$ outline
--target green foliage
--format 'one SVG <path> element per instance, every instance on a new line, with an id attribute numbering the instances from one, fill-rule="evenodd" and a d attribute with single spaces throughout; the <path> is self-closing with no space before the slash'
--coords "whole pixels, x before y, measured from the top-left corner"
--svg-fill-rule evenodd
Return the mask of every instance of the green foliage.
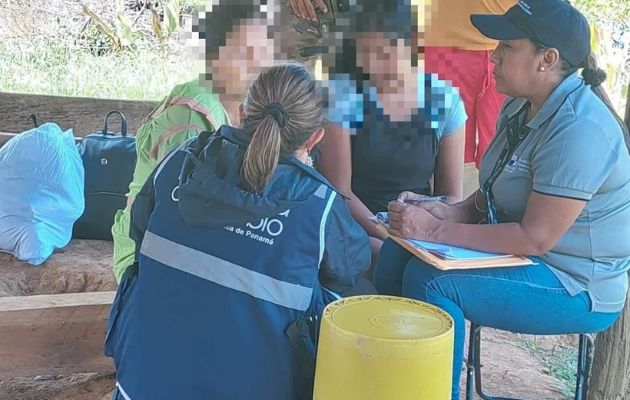
<path id="1" fill-rule="evenodd" d="M 162 43 L 168 40 L 179 27 L 181 8 L 179 0 L 167 0 L 163 6 L 163 22 L 161 22 L 157 12 L 153 7 L 151 10 L 151 18 L 153 31 L 157 39 Z"/>
<path id="2" fill-rule="evenodd" d="M 85 16 L 89 17 L 94 24 L 97 30 L 106 36 L 110 40 L 111 47 L 114 51 L 119 52 L 130 47 L 134 40 L 135 35 L 129 21 L 122 11 L 117 12 L 116 20 L 112 23 L 105 22 L 104 20 L 86 5 L 82 5 L 82 11 Z"/>
<path id="3" fill-rule="evenodd" d="M 184 10 L 199 10 L 205 7 L 208 7 L 211 2 L 210 0 L 182 0 L 181 3 L 181 9 Z"/>
<path id="4" fill-rule="evenodd" d="M 623 115 L 627 96 L 625 91 L 630 79 L 630 33 L 630 0 L 574 0 L 573 2 L 578 9 L 585 14 L 591 24 L 592 48 L 597 56 L 601 68 L 606 71 L 607 75 L 605 86 L 619 114 Z"/>
<path id="5" fill-rule="evenodd" d="M 151 8 L 151 23 L 153 32 L 158 40 L 160 53 L 162 59 L 167 59 L 167 42 L 180 25 L 179 22 L 181 9 L 179 0 L 168 0 L 163 6 L 163 22 L 161 22 L 158 14 L 154 8 Z M 162 71 L 164 79 L 167 79 L 167 74 L 165 69 L 163 66 Z"/>
<path id="6" fill-rule="evenodd" d="M 630 1 L 626 0 L 575 0 L 571 2 L 585 14 L 589 20 L 600 25 L 612 24 L 617 25 L 623 30 L 625 26 L 626 30 L 630 28 Z"/>
<path id="7" fill-rule="evenodd" d="M 0 41 L 0 92 L 9 92 L 105 98 L 116 98 L 140 100 L 156 100 L 167 94 L 173 86 L 195 78 L 195 72 L 191 64 L 178 62 L 178 57 L 165 61 L 160 53 L 149 47 L 143 47 L 98 55 L 83 47 L 68 45 L 53 38 L 41 38 L 30 41 L 10 40 Z"/>
<path id="8" fill-rule="evenodd" d="M 526 340 L 520 343 L 521 346 L 527 350 L 532 354 L 538 354 L 536 353 L 540 351 L 538 344 L 534 341 L 528 340 Z"/>
<path id="9" fill-rule="evenodd" d="M 577 350 L 573 349 L 562 349 L 558 351 L 553 351 L 550 355 L 545 356 L 543 360 L 548 369 L 549 375 L 561 381 L 562 383 L 560 389 L 564 396 L 570 398 L 574 397 L 575 386 L 576 382 L 577 358 Z"/>

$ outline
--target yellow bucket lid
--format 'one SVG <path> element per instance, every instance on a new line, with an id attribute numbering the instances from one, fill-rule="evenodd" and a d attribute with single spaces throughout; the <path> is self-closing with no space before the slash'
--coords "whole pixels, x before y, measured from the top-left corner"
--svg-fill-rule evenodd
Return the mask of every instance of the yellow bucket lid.
<path id="1" fill-rule="evenodd" d="M 332 326 L 349 334 L 379 339 L 396 340 L 421 340 L 434 339 L 450 331 L 453 327 L 453 320 L 448 314 L 439 308 L 429 304 L 415 300 L 391 296 L 356 296 L 338 300 L 328 305 L 324 312 L 323 319 L 328 321 Z"/>

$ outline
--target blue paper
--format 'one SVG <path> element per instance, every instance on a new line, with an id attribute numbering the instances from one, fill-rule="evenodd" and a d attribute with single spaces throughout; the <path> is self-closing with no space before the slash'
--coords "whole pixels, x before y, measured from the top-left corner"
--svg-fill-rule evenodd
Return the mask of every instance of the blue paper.
<path id="1" fill-rule="evenodd" d="M 508 255 L 493 253 L 488 253 L 460 247 L 411 239 L 405 239 L 415 247 L 425 250 L 441 258 L 449 260 L 472 260 L 487 259 L 507 257 Z"/>
<path id="2" fill-rule="evenodd" d="M 440 258 L 447 260 L 473 260 L 494 259 L 498 258 L 509 257 L 509 255 L 483 252 L 465 248 L 443 244 L 411 239 L 404 239 L 409 243 L 415 247 L 429 252 Z M 375 222 L 379 223 L 389 228 L 389 220 L 387 212 L 378 212 L 374 218 Z"/>

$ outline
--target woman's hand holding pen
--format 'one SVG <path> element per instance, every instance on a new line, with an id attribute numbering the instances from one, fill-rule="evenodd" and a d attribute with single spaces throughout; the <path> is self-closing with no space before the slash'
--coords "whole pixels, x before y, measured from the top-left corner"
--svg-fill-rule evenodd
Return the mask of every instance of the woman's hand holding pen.
<path id="1" fill-rule="evenodd" d="M 397 202 L 408 204 L 421 208 L 428 212 L 436 218 L 440 220 L 453 221 L 457 221 L 457 208 L 445 202 L 446 198 L 443 196 L 427 196 L 406 191 L 401 193 L 398 197 Z"/>
<path id="2" fill-rule="evenodd" d="M 424 207 L 429 202 L 425 202 L 415 205 L 409 204 L 405 202 L 393 201 L 388 204 L 389 232 L 394 235 L 401 237 L 422 240 L 434 240 L 434 236 L 435 230 L 440 226 L 440 220 L 430 213 Z"/>

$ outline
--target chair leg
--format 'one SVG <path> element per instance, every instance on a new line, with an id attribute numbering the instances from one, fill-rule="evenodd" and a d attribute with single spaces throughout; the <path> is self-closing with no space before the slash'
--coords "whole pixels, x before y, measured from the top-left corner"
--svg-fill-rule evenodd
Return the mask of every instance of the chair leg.
<path id="1" fill-rule="evenodd" d="M 477 366 L 477 360 L 475 359 L 475 355 L 476 343 L 475 339 L 479 332 L 479 327 L 475 324 L 471 322 L 470 326 L 469 343 L 467 363 L 466 400 L 474 400 L 474 377 Z"/>
<path id="2" fill-rule="evenodd" d="M 475 388 L 477 393 L 483 400 L 522 400 L 515 398 L 496 397 L 483 392 L 481 370 L 481 326 L 471 323 L 470 330 L 467 369 L 466 400 L 473 400 L 473 392 Z M 588 386 L 592 364 L 594 344 L 594 335 L 588 334 L 580 334 L 579 339 L 576 383 L 575 396 L 575 400 L 586 400 L 587 396 Z"/>
<path id="3" fill-rule="evenodd" d="M 575 400 L 586 400 L 588 389 L 588 383 L 590 376 L 590 371 L 592 364 L 594 341 L 593 335 L 587 334 L 580 334 L 579 337 L 578 354 L 576 383 L 575 396 Z"/>
<path id="4" fill-rule="evenodd" d="M 588 397 L 588 393 L 590 381 L 591 373 L 593 364 L 595 345 L 596 333 L 591 334 L 585 334 L 587 341 L 587 359 L 584 378 L 583 393 L 583 400 L 586 400 Z"/>
<path id="5" fill-rule="evenodd" d="M 476 393 L 484 400 L 520 400 L 522 399 L 515 398 L 499 397 L 488 394 L 483 391 L 481 370 L 482 366 L 481 359 L 481 326 L 471 323 L 471 341 L 472 345 L 469 345 L 473 350 L 474 369 Z"/>

